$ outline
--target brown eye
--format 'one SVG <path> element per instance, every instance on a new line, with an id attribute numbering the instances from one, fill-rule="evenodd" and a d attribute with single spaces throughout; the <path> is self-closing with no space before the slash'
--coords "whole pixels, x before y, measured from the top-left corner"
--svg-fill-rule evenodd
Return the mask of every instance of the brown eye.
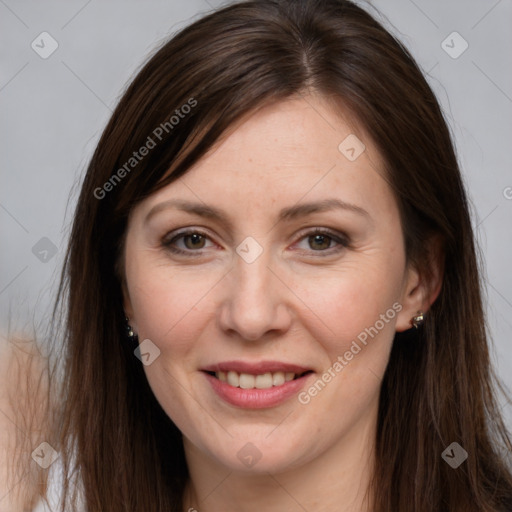
<path id="1" fill-rule="evenodd" d="M 308 237 L 308 242 L 310 246 L 313 250 L 321 250 L 329 248 L 332 241 L 332 239 L 330 236 L 322 234 L 315 234 L 317 235 L 312 235 Z"/>
<path id="2" fill-rule="evenodd" d="M 317 253 L 316 256 L 328 256 L 341 251 L 348 247 L 349 247 L 349 238 L 345 235 L 341 233 L 331 231 L 324 228 L 322 229 L 318 228 L 304 234 L 299 241 L 298 246 L 301 250 L 309 253 L 313 252 Z"/>
<path id="3" fill-rule="evenodd" d="M 202 235 L 197 233 L 193 233 L 182 236 L 185 246 L 189 249 L 200 249 L 204 248 L 205 241 L 205 237 Z"/>
<path id="4" fill-rule="evenodd" d="M 202 249 L 207 249 L 211 246 L 205 244 L 211 239 L 207 235 L 199 231 L 193 230 L 182 232 L 177 234 L 173 237 L 165 237 L 162 241 L 162 246 L 175 254 L 195 256 L 199 256 Z M 209 245 L 213 246 L 212 241 Z"/>

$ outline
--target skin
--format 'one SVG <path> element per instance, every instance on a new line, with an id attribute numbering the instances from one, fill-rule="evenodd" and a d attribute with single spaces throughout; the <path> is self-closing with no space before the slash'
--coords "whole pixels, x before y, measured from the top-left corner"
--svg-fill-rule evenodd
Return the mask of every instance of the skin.
<path id="1" fill-rule="evenodd" d="M 162 353 L 144 370 L 159 403 L 184 434 L 184 445 L 191 476 L 185 495 L 185 504 L 202 512 L 225 510 L 249 511 L 355 511 L 370 510 L 364 499 L 373 462 L 379 390 L 395 332 L 411 328 L 411 318 L 420 310 L 427 311 L 437 292 L 427 294 L 427 285 L 416 270 L 407 265 L 397 203 L 383 175 L 381 158 L 365 131 L 339 114 L 320 96 L 308 96 L 270 104 L 243 119 L 204 158 L 179 179 L 140 203 L 130 215 L 125 250 L 125 311 L 140 340 L 150 339 Z M 402 308 L 306 406 L 298 402 L 296 395 L 277 407 L 255 410 L 240 409 L 224 402 L 215 394 L 200 368 L 220 361 L 237 360 L 251 361 L 276 360 L 300 364 L 314 370 L 309 387 L 350 348 L 352 341 L 397 302 Z M 365 210 L 367 215 L 344 209 L 336 209 L 278 222 L 278 213 L 282 208 L 335 197 Z M 145 219 L 154 206 L 171 199 L 183 199 L 223 209 L 229 222 L 218 221 L 168 207 Z M 353 163 L 337 147 L 350 134 L 355 134 L 367 148 Z M 235 250 L 250 235 L 263 247 L 263 253 L 249 265 Z M 174 239 L 173 246 L 188 251 L 188 255 L 174 255 L 162 242 L 173 240 L 184 227 L 198 229 L 208 237 Z M 262 458 L 249 469 L 236 455 L 249 442 L 256 447 Z M 349 240 L 345 247 L 332 238 L 310 239 L 316 228 L 326 228 Z"/>
<path id="2" fill-rule="evenodd" d="M 47 382 L 45 378 L 46 362 L 42 357 L 34 341 L 23 334 L 7 335 L 0 333 L 0 512 L 21 512 L 34 509 L 46 485 L 46 476 L 28 455 L 41 443 L 41 439 L 50 439 L 44 405 L 47 391 Z"/>

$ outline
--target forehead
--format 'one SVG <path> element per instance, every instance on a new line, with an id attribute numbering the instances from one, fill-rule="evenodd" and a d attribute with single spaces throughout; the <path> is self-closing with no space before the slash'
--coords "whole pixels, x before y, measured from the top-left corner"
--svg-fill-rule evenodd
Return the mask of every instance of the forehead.
<path id="1" fill-rule="evenodd" d="M 308 96 L 289 99 L 265 106 L 251 113 L 228 129 L 214 147 L 178 180 L 163 188 L 145 201 L 145 208 L 150 208 L 160 201 L 176 197 L 198 200 L 221 207 L 227 203 L 245 210 L 252 208 L 268 208 L 278 202 L 280 207 L 285 203 L 326 199 L 326 194 L 338 196 L 341 200 L 365 204 L 376 210 L 393 207 L 394 198 L 383 176 L 383 167 L 380 155 L 364 130 L 354 122 L 352 117 L 336 111 L 330 103 L 318 96 Z"/>
<path id="2" fill-rule="evenodd" d="M 246 115 L 227 130 L 208 153 L 203 160 L 210 159 L 210 162 L 229 161 L 235 164 L 243 164 L 250 161 L 263 162 L 270 173 L 273 168 L 287 166 L 298 168 L 310 166 L 315 163 L 324 164 L 326 159 L 337 160 L 340 153 L 339 144 L 349 136 L 356 137 L 367 146 L 369 150 L 377 156 L 371 142 L 354 118 L 347 113 L 340 110 L 334 112 L 334 103 L 319 95 L 309 95 L 300 97 L 296 96 L 264 106 Z"/>

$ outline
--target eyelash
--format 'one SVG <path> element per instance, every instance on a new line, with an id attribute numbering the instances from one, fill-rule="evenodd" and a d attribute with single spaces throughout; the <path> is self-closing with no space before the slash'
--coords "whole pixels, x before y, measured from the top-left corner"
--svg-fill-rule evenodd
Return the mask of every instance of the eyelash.
<path id="1" fill-rule="evenodd" d="M 315 228 L 313 230 L 303 233 L 299 240 L 300 241 L 311 236 L 322 235 L 326 236 L 340 245 L 336 248 L 331 248 L 324 250 L 310 251 L 316 253 L 325 253 L 323 254 L 318 254 L 317 257 L 325 257 L 341 251 L 344 248 L 349 247 L 348 237 L 342 235 L 324 228 Z M 172 244 L 178 240 L 190 235 L 196 234 L 208 239 L 210 238 L 209 235 L 202 231 L 197 229 L 190 229 L 179 233 L 169 240 L 163 239 L 162 244 L 165 248 L 175 254 L 193 257 L 201 256 L 203 250 L 184 250 L 176 248 Z"/>

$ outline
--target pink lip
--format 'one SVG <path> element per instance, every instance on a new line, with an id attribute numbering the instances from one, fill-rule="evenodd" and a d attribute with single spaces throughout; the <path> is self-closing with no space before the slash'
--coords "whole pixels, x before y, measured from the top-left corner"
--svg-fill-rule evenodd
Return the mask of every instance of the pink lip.
<path id="1" fill-rule="evenodd" d="M 203 369 L 203 374 L 219 397 L 231 405 L 242 408 L 251 409 L 261 409 L 274 407 L 280 405 L 291 397 L 295 395 L 306 385 L 306 381 L 314 374 L 310 373 L 291 381 L 286 382 L 281 385 L 266 389 L 244 389 L 232 386 L 227 383 L 206 372 L 214 372 L 221 371 L 226 372 L 230 370 L 240 373 L 246 373 L 256 375 L 276 371 L 292 372 L 299 374 L 309 370 L 299 366 L 288 364 L 271 362 L 254 364 L 238 362 L 230 362 L 228 363 L 220 363 Z"/>
<path id="2" fill-rule="evenodd" d="M 312 370 L 309 368 L 293 364 L 275 361 L 248 362 L 240 361 L 227 361 L 225 362 L 221 362 L 201 368 L 202 371 L 216 372 L 223 371 L 223 372 L 234 371 L 238 373 L 245 373 L 253 375 L 259 375 L 270 372 L 292 372 L 296 374 L 300 374 Z"/>

